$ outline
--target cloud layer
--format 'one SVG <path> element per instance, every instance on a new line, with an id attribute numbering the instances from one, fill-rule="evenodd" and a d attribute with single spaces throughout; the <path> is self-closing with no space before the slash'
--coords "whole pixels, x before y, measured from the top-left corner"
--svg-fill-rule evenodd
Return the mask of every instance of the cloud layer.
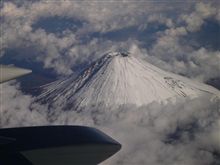
<path id="1" fill-rule="evenodd" d="M 193 36 L 195 33 L 202 35 L 201 29 L 206 27 L 207 21 L 213 20 L 219 28 L 219 1 L 214 1 L 210 2 L 206 1 L 187 1 L 187 3 L 179 2 L 139 1 L 135 2 L 131 1 L 107 1 L 109 2 L 95 1 L 91 2 L 85 1 L 27 1 L 21 3 L 21 1 L 4 1 L 1 7 L 1 25 L 2 33 L 1 38 L 2 42 L 1 47 L 1 56 L 7 56 L 7 50 L 14 49 L 24 53 L 16 58 L 22 59 L 28 58 L 33 61 L 39 61 L 43 63 L 45 68 L 52 68 L 56 71 L 58 75 L 67 75 L 75 72 L 74 68 L 82 64 L 88 63 L 93 59 L 97 59 L 106 51 L 118 49 L 128 49 L 134 44 L 145 52 L 146 59 L 164 69 L 191 77 L 197 78 L 198 80 L 205 81 L 210 78 L 218 77 L 220 55 L 219 49 L 211 50 L 198 43 L 201 41 L 196 41 Z M 190 41 L 192 40 L 197 43 L 197 48 Z M 51 27 L 55 19 L 58 23 Z M 13 58 L 17 57 L 14 53 Z M 206 41 L 206 38 L 201 39 Z"/>
<path id="2" fill-rule="evenodd" d="M 205 81 L 211 78 L 220 78 L 220 52 L 218 38 L 201 37 L 205 32 L 207 37 L 213 32 L 206 30 L 208 23 L 212 22 L 217 30 L 220 26 L 220 8 L 218 0 L 208 1 L 189 1 L 185 2 L 177 1 L 164 2 L 154 1 L 94 1 L 90 2 L 86 1 L 12 1 L 3 1 L 0 5 L 1 14 L 0 18 L 1 26 L 1 33 L 0 56 L 4 58 L 43 63 L 44 68 L 51 68 L 60 76 L 77 73 L 77 69 L 100 57 L 107 51 L 121 49 L 125 49 L 142 56 L 146 60 L 163 69 L 190 77 L 201 81 Z M 62 111 L 58 108 L 48 112 L 48 107 L 34 102 L 34 97 L 21 92 L 19 84 L 13 82 L 0 85 L 0 127 L 15 127 L 35 125 L 68 124 L 87 125 L 99 128 L 119 141 L 123 146 L 122 150 L 112 158 L 103 164 L 130 165 L 168 165 L 173 164 L 201 165 L 220 164 L 219 154 L 220 150 L 220 103 L 219 99 L 208 96 L 192 99 L 179 100 L 176 104 L 170 103 L 166 105 L 155 103 L 142 107 L 136 107 L 132 105 L 128 105 L 115 109 L 104 107 L 88 107 L 79 113 L 72 111 Z M 55 21 L 62 22 L 50 27 Z M 10 49 L 18 53 L 11 54 Z M 212 36 L 219 37 L 218 32 Z M 203 43 L 210 43 L 210 46 Z"/>
<path id="3" fill-rule="evenodd" d="M 217 155 L 220 151 L 220 119 L 220 101 L 217 97 L 203 96 L 192 100 L 187 98 L 179 100 L 175 103 L 162 104 L 155 102 L 143 107 L 137 107 L 133 105 L 128 105 L 122 106 L 117 109 L 110 108 L 102 106 L 94 107 L 87 107 L 80 112 L 70 111 L 60 111 L 59 107 L 51 112 L 47 112 L 47 107 L 33 102 L 33 97 L 21 93 L 18 85 L 12 84 L 4 84 L 2 92 L 1 115 L 1 127 L 15 127 L 35 125 L 52 125 L 57 124 L 74 125 L 84 125 L 96 127 L 118 140 L 123 146 L 121 151 L 112 158 L 102 164 L 134 165 L 132 164 L 143 165 L 141 164 L 157 165 L 183 164 L 194 165 L 203 165 L 218 164 L 220 159 Z M 15 97 L 17 101 L 13 101 Z"/>

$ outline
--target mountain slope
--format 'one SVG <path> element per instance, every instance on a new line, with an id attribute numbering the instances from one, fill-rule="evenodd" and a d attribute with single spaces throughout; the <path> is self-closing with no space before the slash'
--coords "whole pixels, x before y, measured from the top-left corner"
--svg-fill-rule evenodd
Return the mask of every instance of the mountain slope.
<path id="1" fill-rule="evenodd" d="M 101 103 L 107 106 L 115 106 L 125 104 L 133 104 L 140 106 L 154 101 L 161 102 L 165 102 L 169 99 L 174 100 L 180 97 L 196 97 L 205 92 L 219 95 L 219 91 L 207 85 L 194 82 L 181 76 L 166 72 L 128 53 L 112 52 L 105 55 L 90 66 L 80 75 L 76 79 L 70 76 L 61 80 L 56 81 L 44 87 L 43 93 L 38 98 L 39 101 L 47 103 L 51 106 L 59 106 L 70 109 L 75 109 L 90 105 L 97 105 Z"/>

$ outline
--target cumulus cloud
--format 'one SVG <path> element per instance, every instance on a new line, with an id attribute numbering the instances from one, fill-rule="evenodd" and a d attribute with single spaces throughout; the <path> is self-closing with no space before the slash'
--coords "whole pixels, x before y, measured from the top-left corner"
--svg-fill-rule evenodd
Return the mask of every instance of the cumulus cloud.
<path id="1" fill-rule="evenodd" d="M 36 110 L 36 109 L 40 109 L 45 112 L 46 110 L 43 106 L 36 104 L 32 105 L 33 101 L 33 100 L 32 96 L 28 95 L 24 95 L 19 89 L 19 85 L 14 82 L 10 82 L 10 83 L 1 84 L 0 93 L 1 100 L 0 101 L 0 127 L 18 127 L 32 125 L 47 125 L 48 123 L 45 116 L 37 111 Z"/>
<path id="2" fill-rule="evenodd" d="M 136 26 L 139 34 L 149 27 L 148 24 L 155 22 L 159 24 L 164 24 L 167 28 L 162 36 L 159 34 L 157 41 L 152 50 L 158 59 L 163 54 L 168 57 L 175 54 L 180 54 L 188 47 L 178 44 L 180 36 L 186 35 L 191 26 L 196 26 L 196 21 L 189 21 L 194 19 L 194 15 L 198 16 L 204 22 L 206 18 L 216 16 L 218 11 L 216 7 L 210 3 L 194 3 L 196 2 L 179 3 L 171 2 L 173 7 L 168 3 L 150 2 L 145 2 L 141 1 L 136 3 L 128 1 L 116 1 L 103 2 L 95 1 L 91 3 L 84 1 L 67 1 L 63 2 L 37 1 L 21 3 L 11 2 L 4 2 L 1 8 L 2 28 L 2 39 L 1 50 L 21 48 L 31 48 L 33 51 L 22 56 L 30 56 L 30 59 L 43 62 L 46 68 L 53 68 L 59 74 L 70 74 L 73 72 L 72 67 L 81 62 L 85 62 L 88 58 L 98 58 L 101 53 L 110 49 L 119 47 L 128 48 L 131 42 L 138 43 L 140 47 L 144 41 L 139 41 L 139 38 L 127 39 L 130 41 L 114 41 L 102 37 L 103 34 L 120 29 Z M 36 29 L 33 25 L 38 23 L 38 21 L 44 18 L 52 18 L 54 17 L 67 18 L 79 20 L 82 26 L 75 31 L 68 29 L 64 29 L 61 35 L 54 33 L 49 33 L 44 29 L 40 27 Z M 179 21 L 186 21 L 186 26 L 178 27 Z M 191 6 L 194 6 L 194 11 L 190 13 Z M 92 35 L 99 32 L 99 36 Z M 198 27 L 201 27 L 201 23 L 198 23 Z M 177 18 L 173 17 L 176 13 Z M 178 58 L 178 56 L 173 58 Z M 168 64 L 173 65 L 173 63 Z"/>
<path id="3" fill-rule="evenodd" d="M 19 89 L 19 85 L 11 84 L 4 84 L 1 93 L 2 100 L 1 105 L 1 127 L 14 127 L 36 125 L 51 125 L 55 124 L 76 125 L 84 125 L 96 127 L 110 135 L 119 141 L 123 146 L 121 152 L 102 164 L 116 164 L 121 165 L 126 164 L 135 164 L 140 165 L 144 164 L 157 165 L 173 164 L 204 165 L 219 163 L 219 158 L 214 155 L 220 152 L 219 139 L 219 134 L 220 126 L 219 122 L 220 112 L 220 102 L 219 98 L 207 96 L 191 99 L 189 98 L 178 100 L 175 104 L 171 102 L 166 104 L 162 104 L 155 102 L 145 106 L 137 107 L 134 105 L 125 105 L 115 109 L 102 106 L 94 107 L 87 107 L 80 112 L 70 111 L 60 111 L 59 107 L 52 113 L 48 112 L 46 106 L 33 102 L 33 97 L 23 94 Z"/>
<path id="4" fill-rule="evenodd" d="M 182 16 L 183 20 L 186 22 L 187 26 L 187 30 L 191 31 L 191 32 L 199 30 L 201 26 L 205 21 L 208 17 L 215 16 L 216 16 L 218 12 L 216 8 L 209 3 L 205 4 L 206 3 L 197 3 L 195 6 L 195 11 L 193 12 L 189 15 L 186 14 Z"/>
<path id="5" fill-rule="evenodd" d="M 97 59 L 107 51 L 122 49 L 128 50 L 135 54 L 140 55 L 145 59 L 163 69 L 203 81 L 219 76 L 220 68 L 220 50 L 210 50 L 200 45 L 196 48 L 188 41 L 193 33 L 201 31 L 208 18 L 218 22 L 220 18 L 218 1 L 195 1 L 184 3 L 171 1 L 162 3 L 149 1 L 144 2 L 114 1 L 107 2 L 95 1 L 91 2 L 85 1 L 26 1 L 22 3 L 18 1 L 4 1 L 0 6 L 1 36 L 0 53 L 1 57 L 12 56 L 21 60 L 28 58 L 34 62 L 42 62 L 45 68 L 53 68 L 58 75 L 67 75 L 75 72 L 74 67 Z M 122 150 L 112 158 L 103 164 L 136 164 L 165 165 L 176 164 L 201 165 L 218 164 L 220 161 L 218 156 L 220 151 L 219 141 L 220 123 L 219 125 L 220 105 L 219 99 L 205 96 L 199 98 L 179 100 L 176 104 L 170 103 L 165 105 L 156 103 L 141 107 L 136 107 L 132 105 L 127 105 L 114 109 L 103 107 L 88 107 L 80 112 L 70 111 L 63 112 L 58 108 L 48 112 L 48 108 L 35 102 L 33 96 L 23 94 L 16 82 L 1 85 L 1 94 L 0 111 L 1 127 L 14 127 L 36 125 L 67 124 L 87 125 L 99 128 L 119 141 L 123 146 Z M 42 19 L 58 17 L 80 21 L 80 26 L 73 30 L 65 28 L 58 32 L 51 32 L 40 25 L 35 27 Z M 122 31 L 132 28 L 132 34 L 122 41 L 107 36 L 113 33 L 120 38 Z M 6 54 L 9 49 L 31 50 L 18 57 L 17 54 Z M 150 35 L 154 37 L 151 44 L 146 43 Z M 164 28 L 151 28 L 162 24 Z"/>
<path id="6" fill-rule="evenodd" d="M 137 44 L 142 49 L 154 56 L 153 58 L 166 63 L 165 69 L 170 68 L 169 70 L 177 73 L 184 74 L 190 77 L 190 72 L 184 71 L 183 66 L 187 68 L 189 64 L 194 63 L 190 58 L 187 58 L 188 54 L 197 51 L 192 46 L 187 44 L 187 42 L 181 43 L 182 38 L 192 32 L 199 30 L 208 17 L 218 20 L 219 11 L 217 2 L 213 1 L 212 3 L 204 2 L 190 2 L 184 3 L 166 2 L 162 3 L 149 1 L 144 2 L 142 1 L 135 2 L 129 1 L 111 1 L 107 2 L 95 1 L 91 3 L 84 1 L 29 1 L 22 3 L 11 1 L 4 1 L 1 7 L 1 25 L 2 33 L 1 38 L 2 42 L 1 47 L 1 56 L 7 56 L 7 49 L 26 49 L 34 51 L 29 51 L 18 58 L 28 58 L 34 61 L 39 61 L 43 63 L 45 68 L 52 68 L 60 75 L 70 74 L 74 72 L 73 67 L 88 62 L 92 59 L 97 58 L 103 54 L 103 52 L 113 49 L 120 48 L 129 49 L 130 45 Z M 80 26 L 76 25 L 76 29 L 62 29 L 60 33 L 49 32 L 41 26 L 34 26 L 41 20 L 45 18 L 55 18 L 55 17 L 72 19 L 80 22 Z M 151 48 L 142 46 L 151 44 L 146 43 L 149 34 L 145 34 L 146 28 L 150 32 L 152 23 L 165 25 L 165 29 L 154 34 L 155 42 Z M 114 40 L 105 37 L 110 32 L 119 32 L 116 35 L 120 37 L 121 30 L 128 28 L 133 26 L 135 35 L 131 35 L 126 41 Z M 202 77 L 209 78 L 206 71 L 205 73 L 199 72 L 197 77 Z M 141 35 L 142 41 L 137 37 Z M 197 67 L 201 67 L 200 63 Z M 217 53 L 207 52 L 213 54 Z"/>
<path id="7" fill-rule="evenodd" d="M 207 19 L 211 18 L 217 22 L 218 22 L 217 17 L 218 11 L 216 7 L 219 4 L 215 4 L 201 2 L 194 5 L 194 12 L 182 14 L 179 18 L 184 21 L 182 23 L 178 23 L 168 29 L 165 30 L 159 34 L 157 39 L 155 43 L 149 51 L 148 50 L 150 57 L 147 57 L 149 60 L 159 67 L 161 67 L 166 70 L 187 76 L 195 78 L 201 81 L 206 81 L 211 78 L 215 77 L 219 77 L 219 70 L 220 72 L 219 64 L 219 50 L 209 50 L 201 46 L 198 48 L 196 48 L 188 41 L 193 33 L 200 30 Z M 206 38 L 203 39 L 206 40 Z"/>
<path id="8" fill-rule="evenodd" d="M 219 51 L 210 51 L 203 47 L 197 50 L 191 50 L 191 48 L 180 46 L 179 39 L 175 37 L 166 36 L 162 38 L 161 38 L 152 50 L 152 51 L 147 54 L 146 57 L 149 61 L 157 66 L 166 70 L 187 76 L 204 82 L 214 77 L 219 77 L 220 66 L 219 59 Z M 156 56 L 149 56 L 150 54 L 154 54 Z M 166 54 L 163 53 L 166 52 Z"/>

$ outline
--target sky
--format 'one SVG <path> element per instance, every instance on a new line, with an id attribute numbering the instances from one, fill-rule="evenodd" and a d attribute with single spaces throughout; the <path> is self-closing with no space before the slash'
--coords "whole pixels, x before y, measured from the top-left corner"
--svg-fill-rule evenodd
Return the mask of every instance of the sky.
<path id="1" fill-rule="evenodd" d="M 58 78 L 72 74 L 76 75 L 84 68 L 107 52 L 117 50 L 125 50 L 141 55 L 143 59 L 165 70 L 205 83 L 214 81 L 214 86 L 219 88 L 220 80 L 220 6 L 219 0 L 201 1 L 197 0 L 157 1 L 130 0 L 118 1 L 114 0 L 104 1 L 99 0 L 93 1 L 43 1 L 33 0 L 29 1 L 15 0 L 2 0 L 0 6 L 1 10 L 0 63 L 13 64 L 31 69 L 40 76 Z M 111 135 L 121 143 L 123 148 L 117 155 L 103 164 L 114 164 L 123 165 L 132 164 L 166 165 L 174 164 L 203 165 L 218 164 L 220 160 L 220 104 L 219 99 L 204 95 L 200 98 L 180 100 L 175 104 L 171 103 L 166 105 L 155 103 L 141 107 L 130 105 L 123 106 L 113 110 L 101 107 L 95 108 L 90 107 L 80 113 L 60 111 L 59 107 L 52 113 L 48 113 L 46 106 L 35 102 L 35 96 L 24 93 L 19 81 L 14 81 L 1 85 L 1 117 L 0 127 L 15 127 L 33 125 L 72 124 L 94 126 Z"/>

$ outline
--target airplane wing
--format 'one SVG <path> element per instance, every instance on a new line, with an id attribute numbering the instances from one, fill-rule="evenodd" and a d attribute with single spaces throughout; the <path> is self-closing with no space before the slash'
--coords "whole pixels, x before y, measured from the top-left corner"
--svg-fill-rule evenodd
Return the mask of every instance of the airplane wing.
<path id="1" fill-rule="evenodd" d="M 39 126 L 37 127 L 4 128 L 0 129 L 0 165 L 13 165 L 17 164 L 26 165 L 95 165 L 100 163 L 110 157 L 121 149 L 121 145 L 110 137 L 98 130 L 97 129 L 83 126 Z M 26 74 L 31 73 L 31 70 L 24 69 L 10 66 L 6 66 L 0 65 L 0 83 L 8 81 Z"/>
<path id="2" fill-rule="evenodd" d="M 121 145 L 110 137 L 105 134 L 97 129 L 83 126 L 40 126 L 36 127 L 32 127 L 12 128 L 0 129 L 0 164 L 12 165 L 16 164 L 29 165 L 95 165 L 105 160 L 120 150 Z"/>
<path id="3" fill-rule="evenodd" d="M 2 83 L 16 78 L 30 73 L 32 72 L 31 70 L 20 68 L 12 66 L 10 66 L 0 65 L 0 83 Z"/>

